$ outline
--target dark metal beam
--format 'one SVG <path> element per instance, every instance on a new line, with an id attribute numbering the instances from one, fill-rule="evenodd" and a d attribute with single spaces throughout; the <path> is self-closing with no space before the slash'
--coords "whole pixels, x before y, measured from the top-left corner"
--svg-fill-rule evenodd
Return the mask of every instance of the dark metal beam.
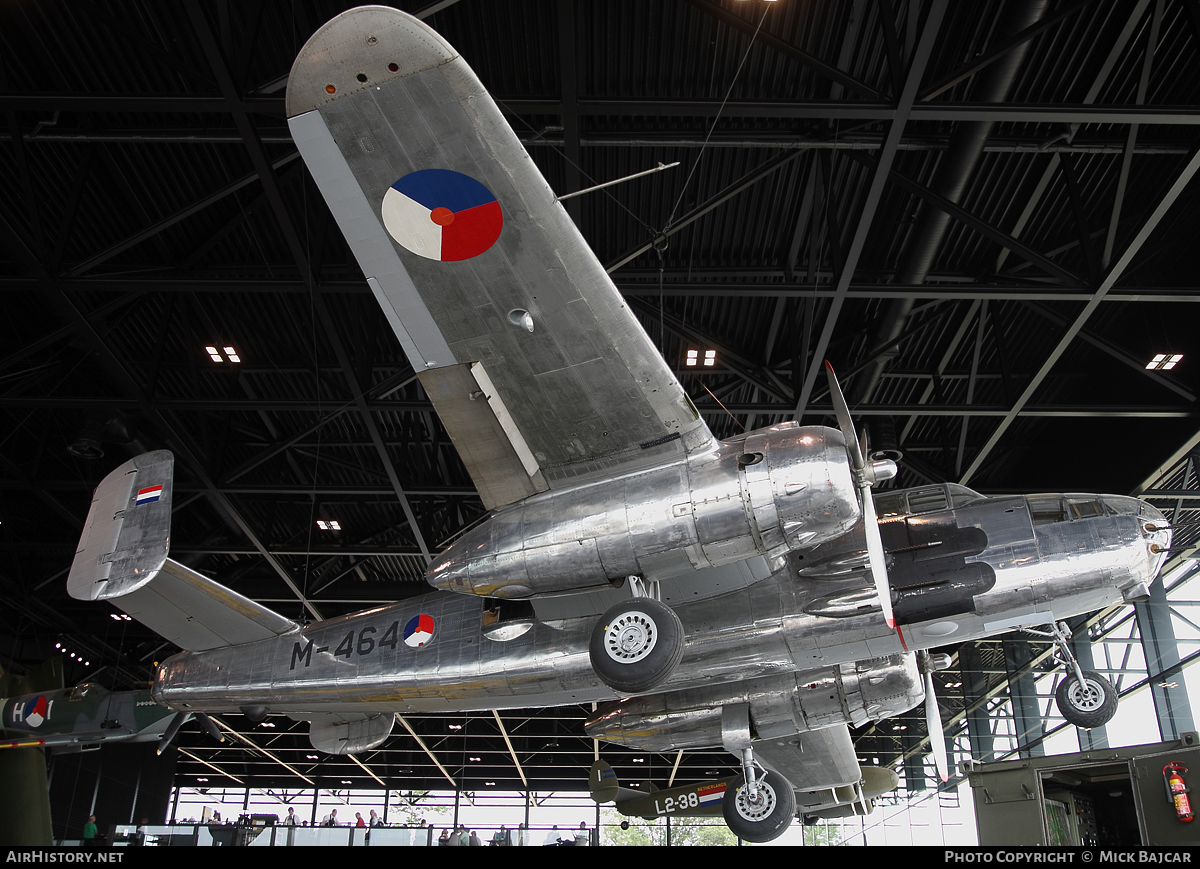
<path id="1" fill-rule="evenodd" d="M 1043 20 L 1024 29 L 978 57 L 973 61 L 943 77 L 923 91 L 918 99 L 922 102 L 928 102 L 1006 55 L 1019 46 L 1032 39 L 1047 29 L 1094 2 L 1094 0 L 1082 0 Z"/>
<path id="2" fill-rule="evenodd" d="M 925 186 L 908 178 L 895 170 L 890 170 L 888 179 L 933 206 L 1039 267 L 1049 274 L 1057 277 L 1069 286 L 1080 286 L 1085 283 L 1077 275 L 994 226 L 970 213 L 956 204 L 935 193 Z M 848 156 L 864 165 L 871 165 L 870 157 L 861 152 L 850 152 Z"/>
<path id="3" fill-rule="evenodd" d="M 1026 387 L 1008 415 L 1002 420 L 977 454 L 959 482 L 965 485 L 977 471 L 1011 424 L 1019 415 L 1055 364 L 1071 343 L 1094 311 L 1128 266 L 1164 216 L 1190 182 L 1200 165 L 1200 147 L 1197 147 L 1137 233 L 1108 271 L 1090 300 L 1071 325 Z"/>
<path id="4" fill-rule="evenodd" d="M 807 359 L 801 361 L 807 368 L 795 409 L 795 417 L 799 419 L 804 415 L 820 366 L 828 347 L 839 315 L 863 249 L 897 151 L 897 147 L 910 116 L 917 91 L 924 76 L 948 3 L 944 0 L 934 0 L 930 6 L 922 34 L 910 65 L 908 76 L 894 111 L 894 119 L 889 126 L 884 145 L 880 150 L 859 218 L 847 251 L 844 266 L 837 278 L 834 296 L 826 316 L 826 320 L 812 357 L 813 365 Z"/>
<path id="5" fill-rule="evenodd" d="M 303 279 L 312 289 L 312 300 L 318 319 L 341 366 L 361 415 L 371 435 L 417 544 L 428 560 L 432 558 L 415 515 L 401 485 L 398 474 L 383 442 L 374 418 L 367 407 L 364 392 L 359 386 L 348 355 L 336 330 L 310 268 L 305 248 L 283 199 L 272 167 L 268 162 L 249 115 L 242 105 L 223 56 L 197 0 L 185 0 L 186 11 L 227 103 L 225 110 L 231 113 L 260 178 L 275 216 Z"/>

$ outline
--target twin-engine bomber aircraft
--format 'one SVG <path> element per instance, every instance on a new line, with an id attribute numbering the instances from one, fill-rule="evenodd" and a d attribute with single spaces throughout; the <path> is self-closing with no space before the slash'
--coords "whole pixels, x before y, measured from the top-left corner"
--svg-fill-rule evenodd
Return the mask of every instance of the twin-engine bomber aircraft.
<path id="1" fill-rule="evenodd" d="M 366 751 L 388 738 L 397 713 L 485 710 L 600 702 L 586 729 L 595 738 L 654 750 L 723 746 L 740 758 L 743 773 L 724 790 L 723 814 L 734 831 L 751 842 L 780 835 L 803 805 L 826 805 L 821 793 L 859 787 L 863 778 L 847 729 L 910 710 L 925 697 L 943 777 L 945 761 L 930 672 L 940 664 L 924 650 L 1029 626 L 1050 625 L 1065 655 L 1064 714 L 1090 727 L 1113 711 L 1113 688 L 1072 660 L 1057 620 L 1144 596 L 1165 557 L 1171 534 L 1158 510 L 1130 497 L 1083 495 L 986 498 L 957 485 L 872 493 L 872 485 L 896 474 L 893 462 L 865 457 L 831 368 L 829 377 L 840 429 L 785 423 L 717 442 L 467 63 L 429 26 L 392 8 L 368 7 L 345 12 L 313 34 L 292 66 L 286 101 L 293 138 L 491 514 L 432 561 L 426 578 L 437 591 L 393 605 L 301 626 L 168 558 L 173 458 L 166 452 L 145 453 L 112 472 L 98 487 L 68 583 L 75 598 L 110 601 L 185 650 L 157 667 L 154 700 L 179 713 L 281 714 L 309 722 L 312 745 L 333 754 Z"/>

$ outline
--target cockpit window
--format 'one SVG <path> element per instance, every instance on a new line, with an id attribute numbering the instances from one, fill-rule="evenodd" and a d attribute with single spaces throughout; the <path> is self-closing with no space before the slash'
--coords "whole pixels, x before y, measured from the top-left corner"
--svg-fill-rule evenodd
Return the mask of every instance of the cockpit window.
<path id="1" fill-rule="evenodd" d="M 1067 520 L 1067 514 L 1064 502 L 1061 496 L 1055 495 L 1032 495 L 1027 497 L 1031 517 L 1034 525 L 1062 522 Z"/>
<path id="2" fill-rule="evenodd" d="M 950 483 L 946 485 L 952 500 L 952 505 L 956 508 L 978 500 L 983 500 L 984 496 L 977 492 L 959 484 Z"/>
<path id="3" fill-rule="evenodd" d="M 912 490 L 907 493 L 909 512 L 916 514 L 931 512 L 946 509 L 949 505 L 947 494 L 944 486 L 932 486 Z"/>
<path id="4" fill-rule="evenodd" d="M 1099 517 L 1104 515 L 1104 509 L 1103 502 L 1098 498 L 1068 498 L 1068 504 L 1072 519 L 1083 519 Z"/>
<path id="5" fill-rule="evenodd" d="M 1107 496 L 1102 499 L 1105 506 L 1111 514 L 1119 515 L 1126 514 L 1134 514 L 1138 513 L 1142 503 L 1137 499 L 1126 496 Z"/>
<path id="6" fill-rule="evenodd" d="M 877 515 L 881 516 L 902 514 L 905 510 L 904 497 L 903 492 L 897 493 L 888 493 L 875 496 L 874 501 L 875 508 Z"/>

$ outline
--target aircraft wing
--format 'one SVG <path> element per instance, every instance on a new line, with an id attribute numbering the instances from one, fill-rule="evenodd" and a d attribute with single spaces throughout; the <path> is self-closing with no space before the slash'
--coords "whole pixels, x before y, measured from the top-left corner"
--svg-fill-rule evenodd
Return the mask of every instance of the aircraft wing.
<path id="1" fill-rule="evenodd" d="M 474 73 L 452 47 L 419 20 L 391 8 L 365 7 L 343 13 L 318 30 L 297 56 L 287 87 L 287 111 L 293 138 L 366 276 L 370 286 L 458 450 L 489 510 L 595 475 L 611 476 L 709 445 L 712 434 Z"/>

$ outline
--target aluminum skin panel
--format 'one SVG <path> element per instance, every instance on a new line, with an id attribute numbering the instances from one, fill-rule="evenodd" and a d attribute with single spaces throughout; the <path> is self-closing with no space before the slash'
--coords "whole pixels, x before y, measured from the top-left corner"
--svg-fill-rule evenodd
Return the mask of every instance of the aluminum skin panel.
<path id="1" fill-rule="evenodd" d="M 384 310 L 417 370 L 481 361 L 548 486 L 557 489 L 583 479 L 656 464 L 710 444 L 712 435 L 469 66 L 424 24 L 398 11 L 370 7 L 341 14 L 315 34 L 297 56 L 289 82 L 288 109 L 296 142 L 367 275 L 379 281 Z M 504 224 L 494 245 L 461 260 L 443 261 L 413 252 L 387 234 L 382 220 L 384 196 L 397 180 L 426 169 L 450 170 L 478 181 L 498 201 Z M 477 465 L 472 478 L 487 473 Z M 456 442 L 468 433 L 451 432 Z"/>

